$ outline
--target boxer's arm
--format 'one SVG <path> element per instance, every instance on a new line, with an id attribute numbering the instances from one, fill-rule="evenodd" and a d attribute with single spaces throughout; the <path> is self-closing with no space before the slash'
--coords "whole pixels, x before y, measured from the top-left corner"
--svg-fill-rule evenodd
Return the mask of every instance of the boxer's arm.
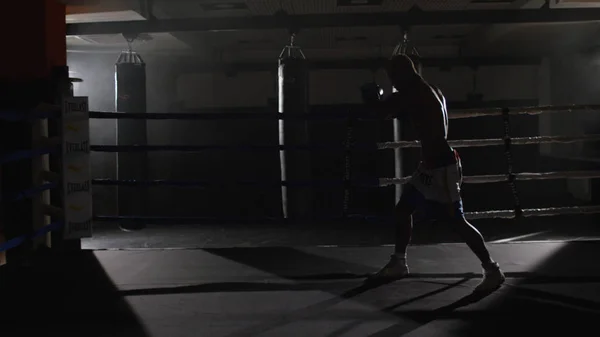
<path id="1" fill-rule="evenodd" d="M 361 96 L 364 104 L 361 110 L 369 115 L 375 116 L 379 119 L 384 119 L 401 118 L 399 116 L 404 109 L 403 105 L 406 105 L 406 97 L 401 97 L 401 93 L 396 92 L 388 96 L 383 100 L 381 96 L 381 88 L 375 83 L 367 83 L 361 87 Z"/>
<path id="2" fill-rule="evenodd" d="M 373 116 L 377 119 L 388 119 L 397 118 L 396 116 L 399 108 L 398 103 L 396 99 L 391 99 L 391 96 L 390 96 L 382 100 L 364 102 L 362 109 L 365 114 L 368 115 Z"/>
<path id="3" fill-rule="evenodd" d="M 366 109 L 368 114 L 378 119 L 388 119 L 395 118 L 395 110 L 393 106 L 390 102 L 383 100 L 385 101 L 380 101 L 372 103 L 366 105 Z"/>
<path id="4" fill-rule="evenodd" d="M 439 88 L 435 86 L 430 84 L 430 86 L 440 101 L 445 107 L 446 105 L 446 99 L 442 92 Z"/>
<path id="5" fill-rule="evenodd" d="M 409 104 L 409 97 L 403 97 L 400 93 L 396 92 L 387 97 L 380 102 L 376 112 L 375 112 L 378 117 L 382 119 L 387 119 L 402 118 L 405 114 L 408 108 Z"/>

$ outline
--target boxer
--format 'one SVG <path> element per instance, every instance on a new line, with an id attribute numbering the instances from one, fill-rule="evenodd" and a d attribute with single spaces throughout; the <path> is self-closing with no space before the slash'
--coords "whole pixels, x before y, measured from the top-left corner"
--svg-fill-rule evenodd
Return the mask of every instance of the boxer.
<path id="1" fill-rule="evenodd" d="M 406 252 L 412 233 L 412 214 L 419 209 L 428 218 L 448 223 L 454 228 L 481 262 L 484 272 L 483 279 L 474 291 L 488 292 L 497 289 L 505 281 L 505 277 L 498 264 L 491 257 L 480 232 L 466 220 L 463 210 L 463 204 L 460 192 L 462 180 L 462 167 L 458 152 L 449 145 L 447 140 L 448 130 L 448 115 L 445 98 L 440 90 L 427 83 L 417 71 L 411 59 L 405 55 L 396 55 L 389 61 L 387 72 L 393 86 L 397 91 L 382 101 L 372 104 L 375 112 L 382 118 L 398 118 L 410 123 L 414 129 L 421 144 L 421 160 L 416 170 L 403 190 L 400 200 L 395 208 L 396 230 L 395 251 L 390 260 L 380 271 L 370 276 L 369 281 L 388 281 L 403 278 L 409 274 Z"/>

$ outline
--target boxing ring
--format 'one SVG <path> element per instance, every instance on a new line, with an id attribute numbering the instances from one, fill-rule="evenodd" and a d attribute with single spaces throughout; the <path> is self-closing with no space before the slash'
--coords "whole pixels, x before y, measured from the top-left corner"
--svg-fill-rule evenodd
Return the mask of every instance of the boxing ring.
<path id="1" fill-rule="evenodd" d="M 87 334 L 136 337 L 194 335 L 201 331 L 203 336 L 243 337 L 248 336 L 289 336 L 299 333 L 315 336 L 504 336 L 516 330 L 543 334 L 592 330 L 600 312 L 600 306 L 590 294 L 596 294 L 600 278 L 594 257 L 599 247 L 596 242 L 491 244 L 490 251 L 506 272 L 508 282 L 499 291 L 483 299 L 469 295 L 478 280 L 476 260 L 464 245 L 409 246 L 413 275 L 407 279 L 374 288 L 361 284 L 367 274 L 375 271 L 390 253 L 390 247 L 231 247 L 198 249 L 88 250 L 61 260 L 47 260 L 27 279 L 20 279 L 11 284 L 11 293 L 3 293 L 3 304 L 14 309 L 0 318 L 2 333 L 39 333 L 51 329 L 66 336 L 80 336 L 84 328 Z M 130 217 L 92 214 L 91 187 L 103 185 L 132 186 L 206 186 L 216 183 L 204 181 L 124 180 L 92 179 L 92 170 L 85 170 L 91 152 L 146 151 L 196 152 L 211 148 L 229 150 L 229 146 L 186 146 L 164 145 L 132 146 L 104 146 L 89 144 L 88 119 L 149 119 L 208 120 L 242 117 L 210 114 L 137 114 L 88 111 L 80 98 L 75 98 L 78 119 L 69 121 L 66 107 L 49 106 L 26 115 L 7 112 L 0 114 L 3 119 L 35 124 L 44 119 L 61 119 L 64 133 L 59 139 L 43 139 L 35 149 L 16 151 L 1 159 L 3 166 L 19 160 L 32 160 L 45 155 L 61 157 L 61 172 L 52 172 L 39 165 L 39 183 L 2 198 L 4 206 L 29 200 L 38 203 L 39 216 L 51 215 L 51 219 L 29 234 L 7 238 L 0 246 L 1 252 L 50 235 L 60 235 L 68 239 L 92 237 L 91 222 L 126 220 Z M 507 125 L 503 139 L 453 140 L 452 147 L 505 146 L 508 173 L 465 177 L 465 184 L 505 182 L 513 187 L 516 208 L 509 210 L 491 210 L 468 213 L 469 218 L 505 218 L 598 213 L 600 206 L 570 206 L 534 209 L 521 208 L 516 183 L 520 181 L 574 178 L 597 178 L 600 173 L 587 171 L 541 172 L 512 172 L 511 146 L 547 143 L 568 143 L 600 140 L 598 135 L 555 136 L 512 138 Z M 598 110 L 600 106 L 569 106 L 453 111 L 450 118 L 466 118 L 501 114 L 507 124 L 509 114 L 536 114 L 552 110 L 572 112 Z M 356 145 L 349 136 L 346 144 L 325 148 L 350 154 L 350 148 L 384 151 L 396 148 L 418 147 L 419 143 L 407 141 Z M 371 182 L 341 181 L 327 182 L 328 186 L 368 185 L 377 188 L 405 183 L 409 177 L 378 178 Z M 51 189 L 72 197 L 56 201 L 34 197 Z M 306 116 L 321 119 L 352 119 L 351 127 L 365 119 L 351 115 Z M 255 116 L 246 114 L 243 118 L 268 118 L 275 122 L 284 116 L 267 113 Z M 37 324 L 20 324 L 19 315 L 40 317 Z M 249 145 L 242 148 L 278 152 L 286 147 L 255 147 Z M 284 181 L 279 185 L 310 186 L 307 181 Z M 139 217 L 136 221 L 153 221 L 148 217 Z M 260 188 L 261 181 L 247 182 Z M 32 307 L 23 307 L 25 303 L 40 303 Z M 311 148 L 299 147 L 303 152 Z"/>
<path id="2" fill-rule="evenodd" d="M 333 186 L 345 186 L 345 199 L 350 198 L 350 187 L 356 186 L 377 188 L 405 184 L 411 177 L 398 177 L 356 181 L 352 179 L 349 162 L 352 151 L 363 151 L 414 148 L 420 146 L 417 141 L 386 142 L 375 144 L 356 143 L 352 138 L 352 129 L 357 122 L 373 120 L 367 117 L 349 113 L 294 115 L 290 116 L 277 113 L 243 114 L 189 113 L 120 113 L 97 111 L 85 111 L 75 128 L 72 121 L 62 123 L 66 134 L 77 130 L 82 145 L 73 149 L 86 154 L 81 159 L 85 165 L 63 164 L 64 172 L 51 172 L 41 169 L 39 174 L 44 183 L 2 197 L 3 202 L 16 202 L 31 198 L 50 189 L 59 189 L 62 195 L 66 195 L 79 188 L 83 195 L 77 194 L 79 205 L 85 204 L 83 208 L 88 215 L 80 215 L 74 223 L 85 224 L 83 232 L 78 238 L 91 236 L 91 222 L 122 221 L 177 223 L 183 220 L 176 217 L 126 216 L 96 214 L 92 217 L 91 187 L 96 186 L 152 187 L 157 186 L 188 187 L 227 186 L 243 185 L 261 187 L 269 184 L 288 187 Z M 347 163 L 344 179 L 336 181 L 238 181 L 234 178 L 223 182 L 197 180 L 193 181 L 158 180 L 127 180 L 92 178 L 89 166 L 89 154 L 95 152 L 99 153 L 140 152 L 199 152 L 205 150 L 283 151 L 344 151 Z M 172 120 L 199 120 L 264 119 L 276 121 L 284 119 L 348 120 L 347 140 L 345 144 L 310 146 L 286 145 L 264 146 L 243 145 L 239 146 L 202 145 L 89 145 L 89 125 L 85 125 L 89 119 Z M 600 206 L 569 206 L 538 208 L 521 208 L 516 182 L 528 180 L 576 179 L 600 178 L 600 171 L 524 172 L 513 172 L 511 151 L 513 146 L 541 144 L 588 142 L 600 141 L 600 135 L 561 135 L 512 138 L 510 134 L 510 115 L 538 115 L 544 113 L 574 113 L 600 110 L 600 106 L 583 105 L 510 108 L 478 109 L 451 111 L 450 119 L 475 118 L 489 116 L 504 116 L 505 138 L 488 139 L 451 140 L 450 145 L 456 148 L 475 147 L 504 146 L 507 163 L 507 173 L 470 176 L 464 176 L 464 184 L 479 184 L 505 182 L 512 187 L 515 208 L 506 210 L 485 210 L 466 213 L 468 219 L 529 217 L 573 214 L 591 214 L 600 212 Z M 3 156 L 0 165 L 20 160 L 31 160 L 37 156 L 47 155 L 64 157 L 70 141 L 56 139 L 43 139 L 37 148 L 30 150 L 20 150 Z M 33 237 L 40 237 L 64 225 L 65 210 L 46 204 L 36 206 L 46 215 L 53 215 L 55 221 L 39 228 L 37 232 L 27 237 L 9 238 L 0 247 L 0 251 L 10 249 Z M 2 119 L 15 121 L 27 119 L 33 122 L 49 118 L 66 118 L 58 112 L 66 110 L 56 106 L 46 106 L 44 110 L 34 111 L 26 115 L 8 112 L 1 113 Z M 200 221 L 205 217 L 186 218 L 187 222 Z M 75 179 L 77 184 L 64 182 Z M 344 212 L 348 212 L 346 199 Z"/>
<path id="3" fill-rule="evenodd" d="M 2 230 L 0 248 L 4 261 L 4 252 L 26 244 L 30 245 L 29 249 L 33 249 L 52 246 L 51 232 L 61 240 L 72 240 L 90 236 L 92 229 L 92 199 L 90 178 L 91 174 L 89 155 L 89 122 L 87 97 L 69 97 L 64 99 L 61 106 L 41 103 L 31 111 L 2 111 L 0 115 L 3 122 L 27 124 L 31 128 L 34 148 L 8 151 L 0 159 L 0 165 L 4 167 L 20 161 L 31 161 L 32 178 L 30 186 L 23 186 L 22 190 L 4 190 L 0 198 L 3 209 L 9 208 L 18 203 L 31 203 L 32 214 L 20 214 L 23 219 L 31 219 L 31 227 L 18 230 L 26 233 L 8 238 Z M 49 121 L 57 122 L 57 135 L 49 136 Z M 58 158 L 58 164 L 54 170 L 50 169 L 50 156 Z M 18 144 L 11 144 L 8 148 L 22 147 Z M 52 201 L 50 191 L 56 192 Z M 30 221 L 24 220 L 25 225 Z"/>
<path id="4" fill-rule="evenodd" d="M 600 171 L 530 172 L 512 172 L 511 149 L 515 145 L 563 144 L 600 141 L 600 135 L 571 135 L 543 136 L 511 138 L 509 115 L 537 115 L 549 112 L 561 112 L 570 113 L 592 111 L 600 107 L 585 105 L 587 106 L 556 106 L 528 107 L 505 109 L 476 109 L 450 112 L 450 119 L 456 119 L 491 116 L 503 116 L 506 130 L 504 139 L 494 139 L 451 140 L 450 145 L 457 148 L 472 147 L 503 146 L 507 157 L 507 173 L 464 177 L 464 184 L 476 184 L 505 182 L 512 186 L 519 181 L 529 180 L 572 179 L 587 179 L 600 177 Z M 356 181 L 349 178 L 352 174 L 346 169 L 346 180 L 332 181 L 297 181 L 289 180 L 278 183 L 255 181 L 238 181 L 234 178 L 226 182 L 154 180 L 144 181 L 132 180 L 94 179 L 92 184 L 106 186 L 133 186 L 148 187 L 152 186 L 197 187 L 235 185 L 265 186 L 274 184 L 292 187 L 315 186 L 370 186 L 374 188 L 405 184 L 411 177 L 380 178 L 369 181 Z M 91 146 L 91 152 L 139 152 L 160 151 L 195 152 L 211 150 L 280 151 L 347 151 L 360 150 L 367 151 L 374 148 L 373 144 L 357 144 L 349 137 L 345 144 L 330 145 L 254 146 L 250 145 L 236 146 L 203 145 L 199 146 L 177 145 L 136 145 L 126 146 L 112 145 Z M 352 119 L 348 124 L 348 135 L 352 134 L 352 125 L 370 119 L 349 114 L 309 114 L 305 116 L 287 116 L 275 113 L 253 114 L 171 113 L 148 113 L 144 114 L 99 112 L 91 111 L 89 117 L 103 119 L 189 120 L 271 119 L 273 120 L 296 119 L 330 120 L 335 119 L 345 120 Z M 600 212 L 600 206 L 576 206 L 521 209 L 517 191 L 513 187 L 513 195 L 515 199 L 515 208 L 511 210 L 491 210 L 466 213 L 469 219 L 526 217 L 535 216 L 547 216 L 569 214 L 591 214 Z M 417 141 L 382 142 L 375 145 L 377 150 L 413 148 L 419 146 Z M 152 221 L 151 217 L 140 218 L 130 217 L 98 216 L 95 221 L 117 221 L 121 220 L 136 221 Z"/>

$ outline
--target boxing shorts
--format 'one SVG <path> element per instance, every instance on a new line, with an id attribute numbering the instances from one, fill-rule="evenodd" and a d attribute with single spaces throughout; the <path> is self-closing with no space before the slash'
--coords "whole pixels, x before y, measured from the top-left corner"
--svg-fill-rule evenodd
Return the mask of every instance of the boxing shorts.
<path id="1" fill-rule="evenodd" d="M 425 168 L 421 163 L 418 167 L 405 187 L 400 201 L 400 205 L 408 206 L 416 211 L 422 216 L 432 219 L 437 219 L 461 217 L 464 215 L 462 200 L 460 192 L 463 179 L 461 161 L 457 151 L 454 149 L 455 163 L 434 168 Z"/>

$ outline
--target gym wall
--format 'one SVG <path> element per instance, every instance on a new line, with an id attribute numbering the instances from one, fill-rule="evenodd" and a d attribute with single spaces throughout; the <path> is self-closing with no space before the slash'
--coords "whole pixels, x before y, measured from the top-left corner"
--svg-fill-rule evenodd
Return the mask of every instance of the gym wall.
<path id="1" fill-rule="evenodd" d="M 177 82 L 178 100 L 182 101 L 186 109 L 198 109 L 208 107 L 240 107 L 266 105 L 268 98 L 276 96 L 276 71 L 271 72 L 241 73 L 234 76 L 227 76 L 221 73 L 209 74 L 187 74 L 180 76 Z M 480 67 L 477 71 L 477 91 L 484 94 L 484 100 L 538 99 L 537 76 L 538 66 L 527 66 L 490 66 Z M 368 70 L 319 70 L 311 72 L 311 91 L 310 96 L 311 104 L 329 104 L 360 103 L 359 87 L 366 82 L 373 80 L 373 73 Z M 448 71 L 429 67 L 422 70 L 425 79 L 440 87 L 450 101 L 464 101 L 472 90 L 473 82 L 473 70 L 466 67 L 455 67 Z M 375 75 L 376 80 L 389 91 L 389 83 L 383 71 L 378 71 Z M 199 94 L 196 87 L 206 91 L 206 95 Z"/>
<path id="2" fill-rule="evenodd" d="M 600 104 L 598 77 L 600 79 L 600 55 L 593 53 L 577 54 L 563 55 L 546 58 L 542 64 L 542 68 L 548 78 L 547 84 L 541 94 L 544 98 L 542 104 L 558 105 L 585 104 Z M 539 131 L 541 135 L 567 135 L 598 134 L 600 130 L 600 115 L 596 112 L 573 112 L 571 113 L 563 113 L 545 114 L 540 117 Z M 597 169 L 599 160 L 596 142 L 588 142 L 586 143 L 560 144 L 549 144 L 541 146 L 541 154 L 555 162 L 560 163 L 561 169 Z M 569 192 L 578 199 L 588 201 L 598 197 L 593 195 L 593 179 L 566 179 Z"/>
<path id="3" fill-rule="evenodd" d="M 275 109 L 268 103 L 276 97 L 276 72 L 242 72 L 232 76 L 222 73 L 181 74 L 175 77 L 174 65 L 159 59 L 146 56 L 147 70 L 148 112 L 201 111 L 205 108 L 224 107 L 260 107 Z M 278 153 L 264 152 L 234 152 L 206 151 L 201 153 L 151 153 L 149 157 L 150 179 L 201 180 L 251 180 L 272 179 L 279 176 Z M 149 191 L 152 215 L 253 215 L 272 215 L 279 202 L 280 195 L 279 188 L 240 188 L 233 191 L 156 188 Z M 277 143 L 277 125 L 271 121 L 148 121 L 148 144 L 243 144 L 272 145 Z M 537 102 L 540 95 L 540 70 L 538 66 L 487 66 L 477 69 L 477 92 L 483 94 L 483 101 L 518 101 Z M 91 110 L 114 111 L 114 63 L 118 54 L 85 54 L 69 53 L 69 65 L 75 76 L 85 79 L 75 87 L 76 95 L 89 96 Z M 374 77 L 369 70 L 321 70 L 311 72 L 311 105 L 330 105 L 360 102 L 358 87 Z M 449 70 L 425 67 L 423 76 L 442 89 L 450 102 L 465 102 L 473 87 L 473 70 L 465 67 L 455 67 Z M 493 174 L 504 173 L 506 169 L 502 148 L 490 149 L 463 149 L 463 158 L 468 164 L 465 174 Z M 501 118 L 488 117 L 478 120 L 453 120 L 451 135 L 452 139 L 502 137 L 503 127 Z M 91 120 L 92 144 L 115 144 L 115 120 Z M 111 214 L 116 210 L 115 190 L 111 187 L 98 187 L 93 190 L 96 213 Z M 92 158 L 95 177 L 115 178 L 115 154 L 93 153 Z M 512 136 L 534 136 L 538 134 L 538 117 L 522 116 L 513 119 Z M 518 149 L 515 156 L 520 165 L 516 171 L 533 171 L 538 167 L 537 146 L 526 150 Z M 469 208 L 512 207 L 509 191 L 501 191 L 507 205 L 500 205 L 478 198 L 471 203 Z M 343 142 L 345 135 L 343 125 L 332 125 L 329 139 L 320 141 Z M 343 166 L 343 153 L 327 159 L 339 169 Z M 387 91 L 390 87 L 383 72 L 376 72 L 375 77 Z M 379 141 L 391 140 L 391 128 L 383 127 Z M 468 190 L 479 188 L 472 185 L 465 188 L 465 193 L 476 195 Z M 528 189 L 524 194 L 535 194 L 537 189 Z M 390 170 L 383 170 L 382 175 L 391 175 Z M 329 199 L 342 199 L 333 194 Z M 337 208 L 334 204 L 325 207 Z M 474 164 L 481 162 L 492 165 Z"/>

